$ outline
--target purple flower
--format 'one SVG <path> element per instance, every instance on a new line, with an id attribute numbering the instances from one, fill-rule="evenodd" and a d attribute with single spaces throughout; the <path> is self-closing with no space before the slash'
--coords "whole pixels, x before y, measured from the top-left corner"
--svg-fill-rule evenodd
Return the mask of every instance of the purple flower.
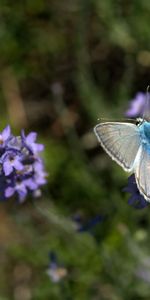
<path id="1" fill-rule="evenodd" d="M 1 159 L 3 166 L 3 168 L 5 176 L 6 176 L 10 175 L 13 171 L 14 169 L 18 171 L 22 171 L 24 167 L 21 162 L 21 157 L 19 155 L 12 151 L 7 151 L 9 152 L 5 152 L 2 156 Z"/>
<path id="2" fill-rule="evenodd" d="M 27 195 L 27 189 L 25 185 L 25 182 L 23 181 L 16 180 L 16 184 L 15 182 L 14 186 L 10 186 L 6 187 L 5 192 L 5 197 L 8 198 L 12 196 L 16 193 L 18 194 L 19 198 L 19 202 L 23 202 L 25 199 Z"/>
<path id="3" fill-rule="evenodd" d="M 40 152 L 44 150 L 44 146 L 45 145 L 41 144 L 35 142 L 37 138 L 37 134 L 34 132 L 29 133 L 26 137 L 23 130 L 21 134 L 23 144 L 34 154 L 36 155 L 39 151 Z"/>
<path id="4" fill-rule="evenodd" d="M 125 114 L 127 117 L 131 117 L 131 118 L 143 116 L 143 114 L 146 102 L 146 97 L 147 97 L 145 93 L 140 92 L 136 94 L 135 98 L 131 100 L 129 109 L 125 112 Z"/>
<path id="5" fill-rule="evenodd" d="M 5 197 L 8 198 L 12 196 L 16 193 L 17 193 L 19 197 L 19 201 L 22 202 L 24 201 L 27 195 L 28 191 L 28 190 L 33 191 L 37 189 L 38 189 L 38 185 L 36 184 L 32 178 L 24 179 L 21 180 L 19 176 L 18 177 L 15 181 L 13 186 L 11 182 L 9 187 L 9 184 L 5 190 Z"/>
<path id="6" fill-rule="evenodd" d="M 27 186 L 25 187 L 32 191 L 36 190 L 36 188 L 37 190 L 39 186 L 38 183 L 33 179 L 35 178 L 28 178 L 23 181 L 25 186 Z"/>
<path id="7" fill-rule="evenodd" d="M 134 207 L 135 208 L 140 209 L 145 208 L 149 204 L 140 193 L 139 191 L 136 183 L 134 174 L 132 174 L 128 179 L 128 183 L 127 187 L 126 187 L 122 190 L 125 192 L 131 193 L 131 195 L 128 201 L 128 204 Z"/>

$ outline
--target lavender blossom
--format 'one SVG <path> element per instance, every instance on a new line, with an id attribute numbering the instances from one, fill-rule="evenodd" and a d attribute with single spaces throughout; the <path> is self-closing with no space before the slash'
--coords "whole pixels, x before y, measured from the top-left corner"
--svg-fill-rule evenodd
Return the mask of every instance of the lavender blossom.
<path id="1" fill-rule="evenodd" d="M 132 174 L 128 179 L 128 183 L 127 187 L 124 188 L 123 191 L 126 192 L 130 193 L 131 195 L 128 201 L 128 204 L 134 207 L 135 208 L 140 209 L 145 208 L 149 204 L 140 193 L 139 191 L 136 183 L 134 174 Z"/>
<path id="2" fill-rule="evenodd" d="M 146 102 L 146 94 L 141 92 L 140 92 L 136 94 L 135 98 L 131 100 L 129 109 L 125 112 L 125 115 L 130 118 L 130 117 L 133 118 L 139 117 L 141 116 L 142 118 L 144 110 L 144 109 Z"/>
<path id="3" fill-rule="evenodd" d="M 21 158 L 22 156 L 20 152 L 19 155 L 16 153 L 12 151 L 9 151 L 9 150 L 3 154 L 0 161 L 1 162 L 3 166 L 3 170 L 6 177 L 7 176 L 9 175 L 13 172 L 14 168 L 16 171 L 20 171 L 23 170 L 24 167 L 22 163 L 21 162 Z"/>
<path id="4" fill-rule="evenodd" d="M 21 134 L 22 140 L 22 142 L 26 148 L 27 147 L 33 154 L 37 154 L 37 153 L 42 151 L 44 150 L 44 146 L 43 144 L 39 144 L 35 142 L 37 137 L 37 133 L 33 132 L 29 133 L 26 137 L 23 130 Z"/>
<path id="5" fill-rule="evenodd" d="M 23 181 L 18 181 L 20 180 L 16 181 L 14 185 L 13 186 L 9 185 L 11 186 L 7 186 L 7 188 L 5 190 L 5 197 L 8 198 L 12 196 L 16 193 L 17 193 L 19 197 L 19 201 L 22 202 L 24 201 L 27 195 L 27 189 L 25 185 L 25 182 Z"/>
<path id="6" fill-rule="evenodd" d="M 20 137 L 13 136 L 9 126 L 7 126 L 0 135 L 0 191 L 1 191 L 0 195 L 1 199 L 5 199 L 10 197 L 14 195 L 18 195 L 19 202 L 23 202 L 28 194 L 31 193 L 33 197 L 41 194 L 40 190 L 41 186 L 46 183 L 46 178 L 47 174 L 45 171 L 43 161 L 39 156 L 39 152 L 43 150 L 44 146 L 35 142 L 37 135 L 33 132 L 30 133 L 25 137 L 24 131 Z"/>

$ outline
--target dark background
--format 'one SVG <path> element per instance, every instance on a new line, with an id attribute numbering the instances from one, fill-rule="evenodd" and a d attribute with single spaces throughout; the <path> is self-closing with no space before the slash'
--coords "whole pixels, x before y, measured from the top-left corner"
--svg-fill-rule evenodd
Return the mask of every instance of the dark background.
<path id="1" fill-rule="evenodd" d="M 131 100 L 139 90 L 145 92 L 150 80 L 150 1 L 135 1 L 66 0 L 32 0 L 20 1 L 0 0 L 0 120 L 1 130 L 10 122 L 15 134 L 19 134 L 21 128 L 25 128 L 26 132 L 37 131 L 39 135 L 39 141 L 45 144 L 44 160 L 49 174 L 47 186 L 43 190 L 43 196 L 37 200 L 29 199 L 20 206 L 15 199 L 0 203 L 0 299 L 43 300 L 70 300 L 150 300 L 150 240 L 149 235 L 150 227 L 149 206 L 141 211 L 128 206 L 128 195 L 121 191 L 127 183 L 127 174 L 109 158 L 99 146 L 93 132 L 93 128 L 101 117 L 118 119 L 123 118 Z M 48 251 L 53 251 L 67 273 L 57 284 L 46 273 L 49 263 Z M 92 232 L 87 228 L 81 232 L 77 231 L 73 220 L 75 215 L 80 216 L 82 223 L 87 224 L 98 215 L 103 219 L 91 228 Z"/>

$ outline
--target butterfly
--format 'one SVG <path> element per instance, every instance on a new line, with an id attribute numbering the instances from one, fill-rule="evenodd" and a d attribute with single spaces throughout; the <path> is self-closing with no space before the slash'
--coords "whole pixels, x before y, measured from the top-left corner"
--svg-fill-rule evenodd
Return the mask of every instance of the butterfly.
<path id="1" fill-rule="evenodd" d="M 137 118 L 136 120 L 132 120 L 121 122 L 101 122 L 95 126 L 94 131 L 96 135 L 98 140 L 103 148 L 111 158 L 115 161 L 127 172 L 133 172 L 135 175 L 136 183 L 140 193 L 143 195 L 146 200 L 150 202 L 150 122 L 143 118 Z"/>

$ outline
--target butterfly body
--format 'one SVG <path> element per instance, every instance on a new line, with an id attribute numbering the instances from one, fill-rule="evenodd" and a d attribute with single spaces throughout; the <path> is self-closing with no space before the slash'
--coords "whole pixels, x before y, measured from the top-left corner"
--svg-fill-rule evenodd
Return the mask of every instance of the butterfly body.
<path id="1" fill-rule="evenodd" d="M 94 131 L 101 145 L 111 158 L 117 162 L 125 171 L 130 172 L 134 172 L 136 180 L 136 182 L 140 192 L 144 197 L 148 201 L 150 201 L 150 122 L 141 119 L 137 119 L 137 124 L 134 122 L 103 122 L 97 125 L 94 129 Z"/>
<path id="2" fill-rule="evenodd" d="M 150 149 L 150 122 L 144 121 L 143 122 L 139 127 L 139 130 L 142 144 L 146 146 L 146 147 L 148 151 L 148 146 Z"/>

